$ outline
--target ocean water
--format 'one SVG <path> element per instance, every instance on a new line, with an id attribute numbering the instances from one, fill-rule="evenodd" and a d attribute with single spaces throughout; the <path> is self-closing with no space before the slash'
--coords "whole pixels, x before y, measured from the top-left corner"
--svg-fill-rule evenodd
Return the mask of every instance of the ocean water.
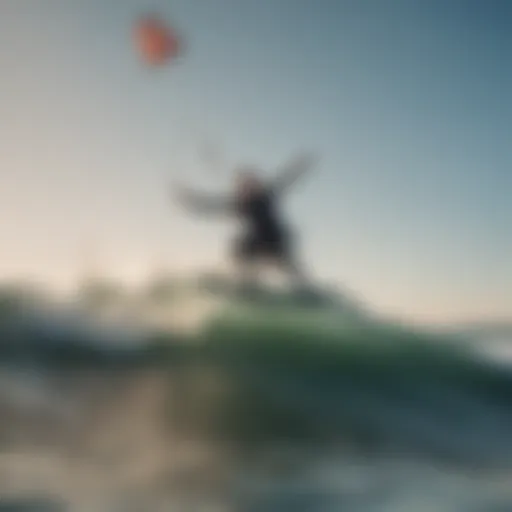
<path id="1" fill-rule="evenodd" d="M 227 302 L 195 298 L 194 305 L 173 302 L 143 309 L 140 303 L 130 303 L 129 314 L 98 315 L 65 305 L 12 307 L 0 317 L 0 510 L 133 511 L 237 511 L 244 512 L 369 511 L 503 512 L 512 510 L 512 373 L 501 354 L 484 341 L 465 343 L 344 309 L 302 308 L 295 304 Z"/>

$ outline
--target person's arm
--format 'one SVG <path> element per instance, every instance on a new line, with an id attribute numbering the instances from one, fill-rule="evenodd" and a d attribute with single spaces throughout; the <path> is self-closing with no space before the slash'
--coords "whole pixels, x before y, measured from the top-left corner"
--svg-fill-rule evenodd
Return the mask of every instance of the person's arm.
<path id="1" fill-rule="evenodd" d="M 233 209 L 233 205 L 231 200 L 227 198 L 206 196 L 181 186 L 175 187 L 175 191 L 174 195 L 178 198 L 179 202 L 188 209 L 201 214 L 222 214 L 231 213 Z"/>
<path id="2" fill-rule="evenodd" d="M 278 175 L 272 182 L 271 187 L 274 192 L 281 193 L 287 190 L 292 186 L 307 172 L 313 167 L 317 160 L 312 154 L 303 154 L 295 158 L 278 171 Z"/>

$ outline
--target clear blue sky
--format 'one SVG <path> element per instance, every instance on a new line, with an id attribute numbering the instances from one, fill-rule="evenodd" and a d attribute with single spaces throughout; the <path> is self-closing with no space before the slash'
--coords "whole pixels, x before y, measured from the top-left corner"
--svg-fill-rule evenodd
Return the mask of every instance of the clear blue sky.
<path id="1" fill-rule="evenodd" d="M 512 154 L 510 136 L 512 117 L 512 3 L 502 0 L 151 0 L 3 0 L 0 6 L 0 202 L 3 214 L 0 218 L 0 276 L 29 275 L 61 280 L 73 278 L 83 263 L 84 252 L 94 246 L 108 271 L 125 277 L 136 275 L 157 259 L 178 270 L 211 268 L 223 260 L 225 245 L 236 226 L 219 221 L 197 222 L 168 201 L 165 187 L 171 173 L 215 192 L 228 185 L 228 175 L 203 169 L 197 150 L 204 136 L 222 147 L 229 165 L 250 162 L 270 171 L 299 149 L 312 149 L 323 157 L 319 169 L 292 194 L 285 208 L 292 223 L 301 228 L 303 253 L 320 279 L 332 279 L 351 288 L 380 310 L 423 321 L 512 318 Z M 150 8 L 167 17 L 187 38 L 187 53 L 179 64 L 154 73 L 141 67 L 130 42 L 133 19 Z"/>

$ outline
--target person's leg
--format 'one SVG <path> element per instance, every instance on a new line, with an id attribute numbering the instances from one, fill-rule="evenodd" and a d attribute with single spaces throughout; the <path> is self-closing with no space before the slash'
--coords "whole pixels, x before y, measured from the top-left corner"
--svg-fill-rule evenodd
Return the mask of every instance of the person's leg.
<path id="1" fill-rule="evenodd" d="M 300 289 L 309 288 L 309 280 L 303 266 L 299 261 L 296 249 L 293 243 L 291 236 L 287 235 L 283 235 L 281 239 L 279 239 L 275 245 L 275 259 L 278 266 L 290 279 L 294 286 Z"/>
<path id="2" fill-rule="evenodd" d="M 237 280 L 242 288 L 249 288 L 253 286 L 257 279 L 257 269 L 255 263 L 255 245 L 252 237 L 245 235 L 235 240 L 232 254 L 234 263 Z"/>

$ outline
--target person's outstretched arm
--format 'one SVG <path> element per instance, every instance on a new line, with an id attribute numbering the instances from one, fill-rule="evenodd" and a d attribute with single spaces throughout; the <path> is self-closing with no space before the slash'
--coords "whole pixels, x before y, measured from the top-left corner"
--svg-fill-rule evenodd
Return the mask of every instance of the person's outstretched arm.
<path id="1" fill-rule="evenodd" d="M 310 154 L 303 154 L 295 158 L 278 171 L 278 175 L 271 184 L 271 187 L 274 192 L 281 193 L 287 190 L 292 186 L 307 172 L 315 165 L 317 158 Z"/>
<path id="2" fill-rule="evenodd" d="M 233 203 L 231 199 L 227 198 L 206 196 L 202 194 L 181 186 L 175 186 L 174 194 L 182 205 L 183 205 L 188 209 L 201 214 L 228 214 L 233 212 Z"/>

